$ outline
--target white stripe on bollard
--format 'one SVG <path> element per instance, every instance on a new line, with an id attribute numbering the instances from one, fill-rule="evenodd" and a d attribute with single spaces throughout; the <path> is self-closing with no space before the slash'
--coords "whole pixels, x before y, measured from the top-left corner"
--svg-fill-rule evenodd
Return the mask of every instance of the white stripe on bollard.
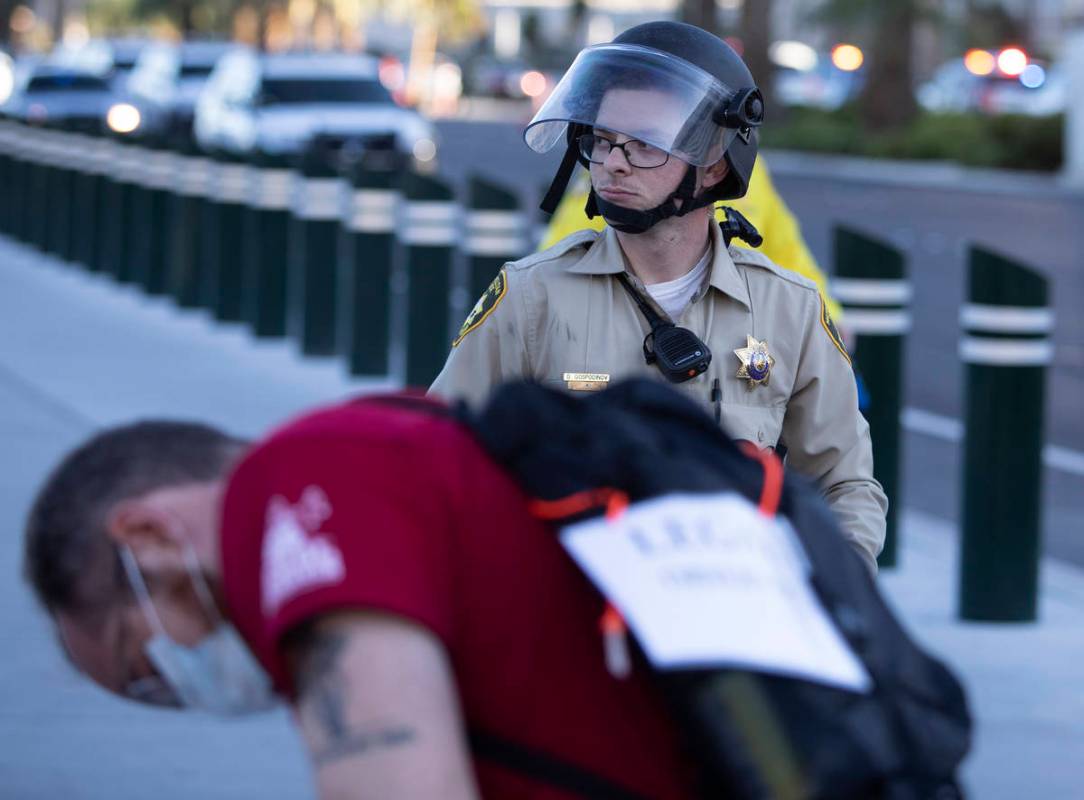
<path id="1" fill-rule="evenodd" d="M 393 190 L 361 189 L 353 191 L 352 207 L 348 222 L 348 226 L 351 231 L 369 233 L 387 233 L 395 230 L 395 215 L 399 199 L 399 193 Z"/>
<path id="2" fill-rule="evenodd" d="M 962 360 L 969 363 L 999 366 L 1043 366 L 1052 363 L 1054 354 L 1053 344 L 1048 340 L 984 338 L 965 337 L 959 343 L 959 355 Z"/>
<path id="3" fill-rule="evenodd" d="M 526 217 L 522 212 L 510 211 L 484 210 L 486 211 L 469 211 L 466 216 L 466 224 L 469 231 L 479 233 L 488 233 L 505 232 L 519 235 L 526 229 Z"/>
<path id="4" fill-rule="evenodd" d="M 960 326 L 972 331 L 988 331 L 1010 333 L 1047 333 L 1053 330 L 1055 319 L 1053 310 L 1045 307 L 1025 307 L 971 304 L 966 304 L 960 309 Z"/>
<path id="5" fill-rule="evenodd" d="M 343 181 L 339 178 L 301 178 L 298 182 L 298 190 L 294 205 L 294 214 L 301 219 L 317 221 L 327 221 L 340 219 L 342 215 L 342 203 Z"/>
<path id="6" fill-rule="evenodd" d="M 842 325 L 857 334 L 866 335 L 897 335 L 905 333 L 911 329 L 911 316 L 907 311 L 899 310 L 880 310 L 845 307 Z"/>
<path id="7" fill-rule="evenodd" d="M 407 224 L 454 223 L 457 219 L 459 207 L 456 203 L 444 201 L 419 201 L 415 202 L 408 202 L 406 208 L 406 218 Z"/>
<path id="8" fill-rule="evenodd" d="M 248 200 L 249 188 L 249 166 L 242 164 L 227 163 L 220 166 L 217 177 L 215 188 L 215 196 L 219 201 L 229 203 L 244 203 Z"/>
<path id="9" fill-rule="evenodd" d="M 517 258 L 525 254 L 527 247 L 526 237 L 499 233 L 490 234 L 472 233 L 468 234 L 466 245 L 466 252 L 471 255 L 490 256 L 509 256 Z"/>
<path id="10" fill-rule="evenodd" d="M 460 210 L 457 203 L 445 201 L 419 201 L 405 203 L 405 221 L 399 237 L 408 245 L 434 246 L 450 246 L 455 243 L 457 234 L 457 224 Z"/>
<path id="11" fill-rule="evenodd" d="M 256 176 L 251 182 L 252 194 L 249 203 L 259 209 L 281 211 L 290 209 L 296 176 L 294 170 L 287 168 L 261 168 L 256 170 Z"/>
<path id="12" fill-rule="evenodd" d="M 183 166 L 178 189 L 180 194 L 189 197 L 208 197 L 208 190 L 211 185 L 214 163 L 211 159 L 202 157 L 186 157 Z"/>
<path id="13" fill-rule="evenodd" d="M 901 305 L 909 303 L 912 298 L 912 286 L 908 281 L 841 278 L 836 278 L 831 281 L 831 291 L 834 298 L 843 304 L 876 305 Z"/>

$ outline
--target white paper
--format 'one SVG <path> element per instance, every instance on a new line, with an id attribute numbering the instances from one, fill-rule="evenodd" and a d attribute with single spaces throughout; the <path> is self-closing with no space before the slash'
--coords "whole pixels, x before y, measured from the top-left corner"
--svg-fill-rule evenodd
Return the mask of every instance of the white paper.
<path id="1" fill-rule="evenodd" d="M 658 668 L 734 666 L 799 677 L 865 693 L 871 686 L 870 676 L 830 620 L 809 584 L 807 558 L 794 532 L 783 518 L 768 518 L 737 493 L 670 495 L 633 505 L 617 520 L 594 519 L 566 527 L 560 535 L 563 545 L 600 590 L 619 609 L 650 660 Z"/>

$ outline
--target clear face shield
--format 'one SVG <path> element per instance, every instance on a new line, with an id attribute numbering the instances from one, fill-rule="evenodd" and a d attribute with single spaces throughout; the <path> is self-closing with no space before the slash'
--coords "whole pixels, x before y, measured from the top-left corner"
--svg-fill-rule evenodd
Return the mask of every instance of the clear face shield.
<path id="1" fill-rule="evenodd" d="M 670 54 L 635 45 L 607 44 L 588 48 L 582 51 L 527 127 L 524 134 L 527 145 L 540 154 L 565 143 L 569 124 L 583 125 L 590 131 L 619 134 L 661 150 L 694 166 L 710 166 L 721 159 L 737 132 L 736 128 L 721 125 L 722 115 L 736 94 L 735 89 L 724 85 L 706 71 Z"/>

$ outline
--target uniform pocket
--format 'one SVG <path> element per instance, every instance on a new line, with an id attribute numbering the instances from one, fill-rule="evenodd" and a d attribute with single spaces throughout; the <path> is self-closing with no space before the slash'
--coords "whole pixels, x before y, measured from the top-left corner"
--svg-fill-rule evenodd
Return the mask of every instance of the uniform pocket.
<path id="1" fill-rule="evenodd" d="M 779 441 L 786 409 L 784 406 L 755 406 L 723 403 L 721 407 L 721 422 L 724 429 L 732 438 L 750 441 L 760 447 L 776 447 Z"/>

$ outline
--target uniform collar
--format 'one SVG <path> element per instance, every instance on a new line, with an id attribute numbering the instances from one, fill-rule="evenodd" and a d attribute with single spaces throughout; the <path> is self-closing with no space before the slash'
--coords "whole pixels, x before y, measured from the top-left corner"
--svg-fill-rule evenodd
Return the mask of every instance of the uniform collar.
<path id="1" fill-rule="evenodd" d="M 713 250 L 713 257 L 710 269 L 709 285 L 750 308 L 751 304 L 747 288 L 738 271 L 729 253 L 720 228 L 717 224 L 712 224 L 710 228 Z M 613 229 L 607 226 L 598 236 L 583 258 L 568 268 L 570 273 L 599 275 L 608 274 L 617 274 L 625 271 L 625 257 Z"/>

